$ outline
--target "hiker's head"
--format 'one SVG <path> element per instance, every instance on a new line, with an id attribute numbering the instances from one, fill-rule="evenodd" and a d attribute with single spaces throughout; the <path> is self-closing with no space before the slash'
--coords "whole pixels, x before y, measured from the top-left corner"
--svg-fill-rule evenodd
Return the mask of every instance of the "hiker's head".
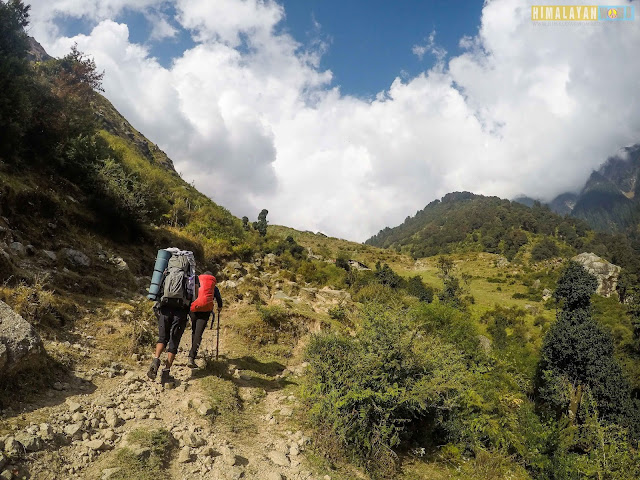
<path id="1" fill-rule="evenodd" d="M 203 275 L 208 275 L 213 276 L 213 273 L 210 271 L 208 270 L 204 272 Z"/>

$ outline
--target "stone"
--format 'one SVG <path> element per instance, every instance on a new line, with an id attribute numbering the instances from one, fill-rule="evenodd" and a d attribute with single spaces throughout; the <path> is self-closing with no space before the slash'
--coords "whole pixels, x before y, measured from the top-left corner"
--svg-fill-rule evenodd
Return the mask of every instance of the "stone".
<path id="1" fill-rule="evenodd" d="M 284 480 L 284 478 L 282 474 L 278 472 L 271 472 L 266 476 L 266 480 Z"/>
<path id="2" fill-rule="evenodd" d="M 91 265 L 91 261 L 87 255 L 80 251 L 69 248 L 65 248 L 60 251 L 60 253 L 70 266 L 77 267 L 88 267 Z"/>
<path id="3" fill-rule="evenodd" d="M 108 480 L 112 478 L 123 469 L 120 467 L 116 467 L 114 468 L 110 468 L 102 470 L 102 475 L 101 480 Z"/>
<path id="4" fill-rule="evenodd" d="M 36 252 L 36 250 L 34 246 L 30 244 L 27 244 L 25 248 L 26 254 L 30 256 L 34 256 Z"/>
<path id="5" fill-rule="evenodd" d="M 78 437 L 78 438 L 81 436 L 82 424 L 78 423 L 74 424 L 71 424 L 64 427 L 64 433 L 68 436 L 73 438 Z"/>
<path id="6" fill-rule="evenodd" d="M 15 255 L 22 256 L 26 255 L 26 249 L 24 245 L 22 243 L 18 242 L 12 242 L 9 246 L 10 249 Z"/>
<path id="7" fill-rule="evenodd" d="M 89 447 L 91 450 L 96 451 L 104 450 L 108 449 L 108 446 L 103 440 L 99 439 L 95 440 L 87 441 L 86 446 Z"/>
<path id="8" fill-rule="evenodd" d="M 6 438 L 4 444 L 4 452 L 10 457 L 18 455 L 23 453 L 23 447 L 14 437 L 10 436 L 10 437 Z"/>
<path id="9" fill-rule="evenodd" d="M 116 412 L 113 408 L 109 408 L 105 414 L 105 421 L 107 425 L 113 428 L 117 427 L 121 422 L 121 420 Z"/>
<path id="10" fill-rule="evenodd" d="M 235 455 L 232 451 L 228 446 L 221 446 L 220 451 L 222 463 L 228 466 L 232 466 L 236 465 L 237 461 L 237 459 Z"/>
<path id="11" fill-rule="evenodd" d="M 196 448 L 201 446 L 205 444 L 206 443 L 203 438 L 199 436 L 194 433 L 188 433 L 182 437 L 184 442 L 187 446 Z"/>
<path id="12" fill-rule="evenodd" d="M 26 450 L 30 452 L 34 452 L 39 451 L 42 447 L 42 442 L 40 438 L 34 435 L 25 433 L 20 433 L 15 436 L 16 441 L 20 443 Z"/>
<path id="13" fill-rule="evenodd" d="M 191 461 L 191 452 L 190 447 L 186 446 L 181 449 L 181 450 L 178 456 L 178 462 L 181 463 L 187 463 Z"/>
<path id="14" fill-rule="evenodd" d="M 66 403 L 71 413 L 79 412 L 82 408 L 80 404 L 70 399 L 66 399 Z"/>
<path id="15" fill-rule="evenodd" d="M 596 293 L 602 296 L 609 297 L 616 293 L 617 282 L 622 268 L 599 257 L 593 253 L 588 253 L 584 252 L 572 258 L 572 260 L 581 264 L 587 271 L 595 276 L 598 282 Z"/>
<path id="16" fill-rule="evenodd" d="M 543 301 L 546 301 L 553 297 L 553 293 L 550 289 L 546 288 L 545 288 L 542 293 L 542 297 Z"/>
<path id="17" fill-rule="evenodd" d="M 290 467 L 290 461 L 284 452 L 278 451 L 272 451 L 268 453 L 268 458 L 275 464 L 279 466 L 286 467 Z"/>
<path id="18" fill-rule="evenodd" d="M 125 260 L 120 257 L 114 255 L 109 258 L 108 263 L 115 265 L 116 269 L 120 271 L 125 271 L 129 269 L 128 265 Z"/>
<path id="19" fill-rule="evenodd" d="M 57 262 L 57 256 L 55 252 L 47 250 L 42 250 L 42 255 L 48 260 L 52 262 Z"/>
<path id="20" fill-rule="evenodd" d="M 293 414 L 293 410 L 289 407 L 282 407 L 280 411 L 280 415 L 284 417 L 291 417 Z"/>
<path id="21" fill-rule="evenodd" d="M 2 453 L 0 451 L 0 471 L 5 467 L 8 461 L 7 457 Z"/>
<path id="22" fill-rule="evenodd" d="M 35 366 L 43 360 L 44 356 L 44 348 L 41 339 L 33 327 L 18 314 L 11 309 L 6 303 L 0 301 L 0 343 L 4 348 L 4 354 L 0 353 L 0 358 L 4 356 L 4 360 L 0 360 L 0 363 L 4 364 L 2 370 L 0 370 L 0 378 L 10 376 L 22 370 Z"/>
<path id="23" fill-rule="evenodd" d="M 205 402 L 203 402 L 197 409 L 198 413 L 203 416 L 211 415 L 213 413 L 213 409 L 209 403 Z"/>
<path id="24" fill-rule="evenodd" d="M 12 480 L 14 477 L 11 471 L 9 470 L 5 470 L 0 473 L 0 479 L 3 480 Z"/>

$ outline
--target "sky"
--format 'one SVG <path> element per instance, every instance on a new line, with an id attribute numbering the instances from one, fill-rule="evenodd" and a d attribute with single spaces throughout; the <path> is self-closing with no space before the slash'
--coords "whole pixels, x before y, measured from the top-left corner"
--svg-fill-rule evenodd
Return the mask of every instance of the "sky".
<path id="1" fill-rule="evenodd" d="M 579 190 L 593 169 L 626 146 L 640 142 L 640 21 L 541 24 L 532 20 L 529 0 L 445 1 L 405 0 L 32 0 L 30 32 L 52 56 L 64 56 L 75 42 L 103 70 L 105 95 L 132 124 L 172 158 L 182 177 L 236 215 L 255 219 L 262 208 L 268 208 L 270 222 L 362 242 L 386 226 L 395 226 L 433 200 L 449 192 L 464 190 L 511 199 L 522 194 L 548 201 L 562 192 Z M 619 0 L 615 5 L 633 5 L 640 18 L 640 0 Z M 579 0 L 566 0 L 563 5 L 583 5 Z"/>

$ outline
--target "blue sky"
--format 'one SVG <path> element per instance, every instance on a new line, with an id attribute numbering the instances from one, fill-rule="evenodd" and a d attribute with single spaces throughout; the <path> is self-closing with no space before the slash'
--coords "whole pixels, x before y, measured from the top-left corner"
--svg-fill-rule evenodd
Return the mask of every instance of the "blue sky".
<path id="1" fill-rule="evenodd" d="M 560 193 L 579 190 L 593 169 L 622 148 L 640 141 L 640 62 L 633 62 L 640 44 L 640 21 L 545 26 L 532 23 L 529 0 L 447 1 L 389 0 L 160 0 L 33 0 L 31 32 L 54 57 L 66 54 L 75 42 L 104 72 L 105 95 L 134 126 L 167 153 L 185 179 L 236 215 L 254 218 L 263 207 L 269 209 L 271 222 L 361 241 L 387 226 L 395 226 L 435 199 L 455 190 L 512 198 L 522 194 L 548 201 Z M 622 3 L 640 8 L 640 0 L 618 0 Z M 584 4 L 583 0 L 564 0 L 568 4 Z"/>
<path id="2" fill-rule="evenodd" d="M 334 83 L 340 86 L 344 93 L 358 95 L 373 95 L 388 88 L 392 80 L 403 72 L 412 77 L 430 67 L 434 61 L 433 56 L 427 54 L 422 60 L 412 53 L 412 46 L 423 43 L 436 30 L 435 42 L 456 56 L 459 52 L 459 40 L 464 36 L 473 36 L 477 34 L 483 2 L 465 0 L 453 2 L 449 0 L 404 0 L 400 1 L 382 0 L 285 0 L 286 26 L 295 38 L 301 41 L 317 34 L 314 28 L 314 20 L 320 24 L 322 36 L 328 37 L 329 47 L 321 65 L 334 73 Z"/>
<path id="3" fill-rule="evenodd" d="M 371 97 L 388 88 L 395 77 L 403 75 L 411 77 L 429 69 L 434 63 L 434 56 L 427 53 L 422 59 L 412 53 L 412 46 L 424 44 L 432 32 L 436 32 L 435 43 L 446 50 L 449 55 L 460 54 L 459 41 L 463 36 L 473 36 L 477 34 L 483 2 L 467 0 L 453 2 L 446 0 L 397 0 L 278 0 L 284 7 L 286 16 L 278 29 L 289 33 L 304 46 L 320 39 L 326 43 L 327 49 L 321 60 L 321 68 L 331 70 L 334 76 L 333 85 L 340 86 L 342 93 L 363 97 Z M 142 11 L 127 9 L 116 16 L 114 20 L 128 24 L 131 42 L 147 45 L 161 64 L 167 67 L 186 50 L 195 45 L 189 33 L 173 21 L 172 25 L 178 29 L 177 36 L 157 41 L 149 41 L 153 25 Z M 68 17 L 58 23 L 65 35 L 88 34 L 94 26 L 93 22 L 82 18 Z M 170 18 L 175 17 L 176 10 L 170 3 L 161 9 Z"/>

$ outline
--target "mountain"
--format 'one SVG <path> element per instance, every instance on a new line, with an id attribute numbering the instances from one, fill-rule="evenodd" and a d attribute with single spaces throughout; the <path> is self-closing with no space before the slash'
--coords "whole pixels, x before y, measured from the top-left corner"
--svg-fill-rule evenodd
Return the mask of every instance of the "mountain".
<path id="1" fill-rule="evenodd" d="M 586 242 L 589 228 L 585 223 L 577 219 L 565 218 L 554 213 L 547 207 L 535 202 L 531 208 L 519 202 L 473 194 L 468 192 L 455 192 L 446 195 L 440 200 L 436 200 L 395 228 L 386 228 L 366 241 L 367 244 L 385 248 L 392 248 L 409 254 L 416 258 L 457 251 L 481 251 L 504 254 L 509 258 L 513 258 L 526 243 L 538 236 L 553 237 L 570 248 L 580 247 Z"/>
<path id="2" fill-rule="evenodd" d="M 592 228 L 601 231 L 624 231 L 635 226 L 640 218 L 640 198 L 637 194 L 640 187 L 637 180 L 640 173 L 640 143 L 626 148 L 621 155 L 609 158 L 598 170 L 593 172 L 582 189 L 578 194 L 566 193 L 560 195 L 550 202 L 550 208 L 557 213 L 566 214 L 586 220 Z"/>

